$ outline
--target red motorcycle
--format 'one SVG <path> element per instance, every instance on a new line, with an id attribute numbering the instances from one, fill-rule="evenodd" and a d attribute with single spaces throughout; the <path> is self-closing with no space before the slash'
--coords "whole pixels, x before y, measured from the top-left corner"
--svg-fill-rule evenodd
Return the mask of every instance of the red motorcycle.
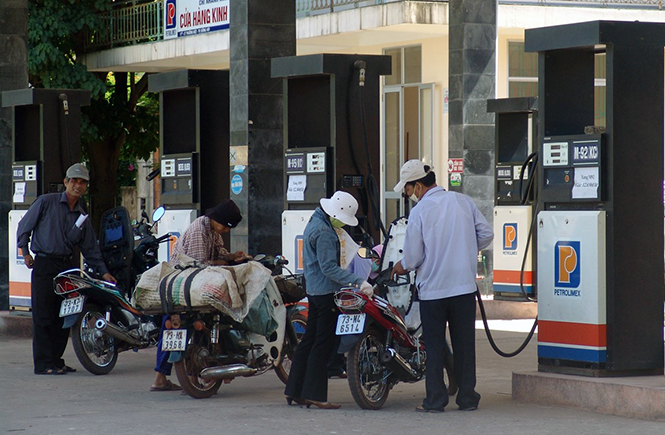
<path id="1" fill-rule="evenodd" d="M 335 294 L 335 302 L 341 313 L 336 328 L 336 333 L 341 338 L 339 353 L 348 351 L 347 362 L 348 381 L 353 398 L 360 408 L 375 410 L 380 409 L 387 399 L 390 389 L 399 382 L 417 382 L 425 376 L 426 358 L 425 346 L 421 338 L 422 330 L 416 310 L 411 309 L 414 304 L 413 297 L 415 286 L 411 285 L 407 274 L 396 281 L 390 280 L 390 269 L 385 269 L 379 276 L 376 282 L 375 291 L 386 297 L 375 295 L 370 297 L 358 292 L 354 287 L 343 288 Z M 456 394 L 457 388 L 453 375 L 452 352 L 446 343 L 445 372 L 445 380 L 450 395 Z M 405 288 L 412 294 L 406 307 L 396 308 L 388 301 L 395 289 Z M 413 315 L 414 319 L 404 320 L 410 311 L 414 311 Z"/>

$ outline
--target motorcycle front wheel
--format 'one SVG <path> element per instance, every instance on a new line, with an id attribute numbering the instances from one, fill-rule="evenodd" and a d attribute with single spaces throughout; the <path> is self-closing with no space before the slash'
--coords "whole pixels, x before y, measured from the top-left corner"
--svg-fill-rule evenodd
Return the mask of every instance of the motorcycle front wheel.
<path id="1" fill-rule="evenodd" d="M 389 393 L 388 376 L 389 372 L 381 362 L 381 355 L 384 349 L 382 334 L 373 326 L 364 331 L 359 341 L 349 350 L 347 364 L 349 388 L 355 401 L 362 409 L 378 410 L 384 405 Z"/>
<path id="2" fill-rule="evenodd" d="M 286 385 L 288 381 L 290 371 L 293 359 L 294 350 L 292 348 L 288 334 L 285 334 L 283 349 L 285 349 L 283 358 L 279 365 L 275 367 L 276 376 Z M 302 313 L 296 313 L 290 319 L 296 334 L 298 342 L 299 343 L 306 328 L 307 324 L 307 319 Z"/>
<path id="3" fill-rule="evenodd" d="M 203 369 L 218 366 L 212 356 L 212 351 L 210 338 L 208 333 L 203 331 L 197 331 L 191 333 L 182 359 L 174 364 L 175 371 L 178 379 L 184 391 L 192 397 L 198 399 L 211 397 L 217 393 L 223 381 L 221 380 L 207 380 L 200 377 L 199 375 Z"/>
<path id="4" fill-rule="evenodd" d="M 116 344 L 115 339 L 102 331 L 99 331 L 95 326 L 97 319 L 106 317 L 98 305 L 90 303 L 85 305 L 78 319 L 72 328 L 71 337 L 73 347 L 79 361 L 86 370 L 95 375 L 105 375 L 112 371 L 117 361 L 118 355 L 118 350 Z"/>

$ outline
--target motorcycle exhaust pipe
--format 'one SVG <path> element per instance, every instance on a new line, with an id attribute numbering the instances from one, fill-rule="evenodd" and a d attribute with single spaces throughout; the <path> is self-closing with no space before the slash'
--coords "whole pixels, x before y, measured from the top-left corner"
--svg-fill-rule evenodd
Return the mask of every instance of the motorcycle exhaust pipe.
<path id="1" fill-rule="evenodd" d="M 116 326 L 107 322 L 104 318 L 100 318 L 95 322 L 95 326 L 97 330 L 102 331 L 110 336 L 119 340 L 124 341 L 132 345 L 140 346 L 144 343 L 131 336 Z"/>
<path id="2" fill-rule="evenodd" d="M 407 361 L 392 348 L 387 348 L 381 355 L 381 362 L 390 370 L 398 375 L 400 379 L 410 381 L 410 380 L 415 381 L 420 378 Z"/>
<path id="3" fill-rule="evenodd" d="M 205 380 L 210 380 L 231 379 L 239 376 L 248 377 L 254 375 L 257 371 L 257 369 L 248 367 L 247 365 L 241 364 L 233 364 L 228 366 L 212 367 L 202 370 L 199 376 Z"/>

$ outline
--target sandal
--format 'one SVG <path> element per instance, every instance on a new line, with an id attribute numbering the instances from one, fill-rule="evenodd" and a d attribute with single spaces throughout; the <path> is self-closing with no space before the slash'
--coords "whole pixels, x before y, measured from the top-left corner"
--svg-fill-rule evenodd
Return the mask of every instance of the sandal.
<path id="1" fill-rule="evenodd" d="M 35 371 L 34 373 L 38 375 L 62 375 L 66 374 L 66 371 L 62 369 L 56 368 L 51 368 L 41 371 Z"/>
<path id="2" fill-rule="evenodd" d="M 183 389 L 178 385 L 173 383 L 169 380 L 167 380 L 166 384 L 163 386 L 154 386 L 154 385 L 150 387 L 150 391 L 154 392 L 157 391 L 178 391 Z"/>
<path id="3" fill-rule="evenodd" d="M 65 372 L 70 373 L 76 372 L 76 369 L 66 365 L 62 365 L 64 366 L 59 368 Z"/>
<path id="4" fill-rule="evenodd" d="M 323 402 L 311 400 L 305 400 L 306 407 L 309 408 L 312 404 L 320 409 L 337 409 L 341 407 L 341 405 L 332 403 L 330 402 Z"/>

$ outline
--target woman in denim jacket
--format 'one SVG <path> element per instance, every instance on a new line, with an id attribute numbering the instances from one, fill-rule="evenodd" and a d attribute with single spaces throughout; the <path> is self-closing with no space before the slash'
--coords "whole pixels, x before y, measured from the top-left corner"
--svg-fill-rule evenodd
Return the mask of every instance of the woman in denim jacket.
<path id="1" fill-rule="evenodd" d="M 359 223 L 355 215 L 358 205 L 354 197 L 347 192 L 338 191 L 329 199 L 325 198 L 320 200 L 321 207 L 317 207 L 304 231 L 304 271 L 309 307 L 307 329 L 296 349 L 285 393 L 288 404 L 313 405 L 323 409 L 335 409 L 341 406 L 327 401 L 328 379 L 326 366 L 335 342 L 334 330 L 338 312 L 334 302 L 334 293 L 343 286 L 357 286 L 361 292 L 372 294 L 372 286 L 365 281 L 340 266 L 340 242 L 335 228 L 341 228 L 345 225 L 355 226 Z"/>

